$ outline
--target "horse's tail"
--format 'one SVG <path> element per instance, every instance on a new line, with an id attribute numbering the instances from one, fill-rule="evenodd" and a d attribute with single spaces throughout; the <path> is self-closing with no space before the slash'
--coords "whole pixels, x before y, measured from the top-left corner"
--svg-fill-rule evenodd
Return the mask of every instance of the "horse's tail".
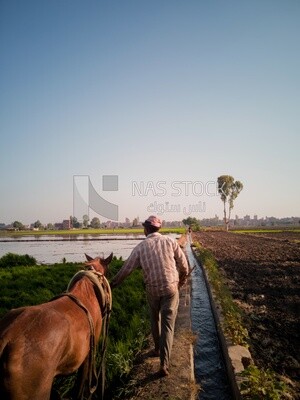
<path id="1" fill-rule="evenodd" d="M 7 346 L 9 340 L 8 337 L 8 331 L 9 325 L 6 316 L 0 321 L 0 360 L 2 365 L 2 359 L 5 349 Z M 7 315 L 8 317 L 8 314 Z"/>
<path id="2" fill-rule="evenodd" d="M 0 329 L 0 377 L 2 374 L 1 372 L 4 361 L 7 345 L 9 341 L 9 340 L 6 333 L 5 335 L 5 332 L 2 332 L 2 329 Z"/>
<path id="3" fill-rule="evenodd" d="M 2 399 L 1 391 L 2 383 L 2 379 L 4 376 L 4 366 L 5 366 L 8 355 L 8 348 L 7 346 L 9 341 L 8 341 L 6 337 L 1 337 L 0 340 L 0 394 Z"/>
<path id="4" fill-rule="evenodd" d="M 0 327 L 0 397 L 1 399 L 5 399 L 10 398 L 5 382 L 5 381 L 9 374 L 8 372 L 9 358 L 9 349 L 10 337 L 9 333 L 7 329 L 3 329 L 3 325 L 1 320 Z"/>
<path id="5" fill-rule="evenodd" d="M 13 309 L 5 314 L 3 318 L 1 319 L 0 324 L 0 360 L 2 361 L 3 356 L 11 335 L 11 327 L 13 323 L 20 314 L 24 311 L 25 307 L 20 307 L 22 308 Z"/>
<path id="6" fill-rule="evenodd" d="M 8 355 L 8 345 L 9 341 L 7 336 L 1 329 L 0 332 L 0 398 L 6 398 L 4 397 L 3 388 L 3 382 L 5 375 L 5 366 Z"/>
<path id="7" fill-rule="evenodd" d="M 7 338 L 0 338 L 0 364 L 2 361 L 2 356 L 4 352 L 8 342 L 6 339 Z"/>
<path id="8" fill-rule="evenodd" d="M 0 398 L 7 398 L 7 393 L 4 388 L 4 381 L 7 376 L 7 368 L 9 368 L 9 356 L 10 348 L 9 344 L 14 334 L 15 334 L 14 329 L 14 322 L 24 310 L 24 306 L 23 308 L 14 309 L 6 313 L 0 321 Z"/>

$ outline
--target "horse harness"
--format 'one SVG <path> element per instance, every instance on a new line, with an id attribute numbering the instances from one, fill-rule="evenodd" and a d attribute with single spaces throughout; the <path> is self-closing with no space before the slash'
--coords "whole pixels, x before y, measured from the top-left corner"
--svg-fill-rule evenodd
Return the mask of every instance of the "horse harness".
<path id="1" fill-rule="evenodd" d="M 100 374 L 102 375 L 102 398 L 104 397 L 105 375 L 105 354 L 107 343 L 109 320 L 112 307 L 112 295 L 110 286 L 108 281 L 104 275 L 94 270 L 88 270 L 86 271 L 80 271 L 73 277 L 68 286 L 67 291 L 51 299 L 52 301 L 65 296 L 69 298 L 86 313 L 88 319 L 90 330 L 90 349 L 88 359 L 84 362 L 88 362 L 88 377 L 83 376 L 80 382 L 75 386 L 79 387 L 78 393 L 76 393 L 76 399 L 81 400 L 85 399 L 85 394 L 87 389 L 88 395 L 87 399 L 90 400 L 94 392 L 96 391 Z M 95 328 L 93 320 L 89 311 L 76 296 L 69 292 L 74 283 L 84 277 L 87 277 L 94 285 L 95 290 L 102 316 L 102 327 L 100 336 L 102 339 L 100 355 L 101 365 L 98 372 L 96 366 L 96 358 L 97 348 L 95 336 Z"/>

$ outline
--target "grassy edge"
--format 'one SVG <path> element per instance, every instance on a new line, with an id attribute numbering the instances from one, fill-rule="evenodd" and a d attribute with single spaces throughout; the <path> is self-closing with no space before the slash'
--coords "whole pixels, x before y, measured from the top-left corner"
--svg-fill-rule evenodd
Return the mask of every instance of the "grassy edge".
<path id="1" fill-rule="evenodd" d="M 230 291 L 226 284 L 224 279 L 220 271 L 217 263 L 211 251 L 203 247 L 199 242 L 194 242 L 193 246 L 196 255 L 205 269 L 212 291 L 215 302 L 220 306 L 221 316 L 220 321 L 223 332 L 227 340 L 233 344 L 249 347 L 250 340 L 247 329 L 243 325 L 242 316 L 242 312 L 234 302 Z M 242 379 L 240 387 L 240 391 L 243 399 L 252 400 L 258 399 L 271 400 L 292 399 L 291 390 L 280 376 L 270 369 L 265 370 L 257 367 L 253 362 L 239 375 Z"/>
<path id="2" fill-rule="evenodd" d="M 81 235 L 126 235 L 143 234 L 144 232 L 143 227 L 139 228 L 128 228 L 104 229 L 82 229 L 60 230 L 51 230 L 31 231 L 27 230 L 17 231 L 0 231 L 0 237 L 9 237 L 30 236 L 55 235 L 59 236 L 63 236 L 70 235 L 68 236 Z M 187 228 L 181 227 L 176 227 L 170 228 L 164 227 L 160 229 L 160 233 L 176 233 L 181 234 L 185 232 Z"/>
<path id="3" fill-rule="evenodd" d="M 247 229 L 236 229 L 232 228 L 234 229 L 230 229 L 230 232 L 241 234 L 254 234 L 273 233 L 284 233 L 288 232 L 293 233 L 300 233 L 300 229 L 299 228 L 289 229 L 275 229 L 277 228 L 271 229 L 261 229 L 259 228 L 255 229 L 251 228 Z"/>
<path id="4" fill-rule="evenodd" d="M 210 284 L 212 289 L 214 298 L 221 309 L 221 326 L 226 338 L 230 340 L 235 345 L 241 345 L 249 348 L 249 338 L 248 331 L 242 326 L 242 316 L 241 311 L 234 302 L 231 294 L 221 274 L 216 261 L 211 252 L 203 247 L 197 242 L 194 245 L 194 249 L 197 257 L 205 269 Z"/>

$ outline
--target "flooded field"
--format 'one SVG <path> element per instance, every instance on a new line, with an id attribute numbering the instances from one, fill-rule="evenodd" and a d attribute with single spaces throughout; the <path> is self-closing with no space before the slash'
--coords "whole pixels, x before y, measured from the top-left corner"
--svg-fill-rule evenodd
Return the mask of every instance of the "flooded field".
<path id="1" fill-rule="evenodd" d="M 28 254 L 36 258 L 39 263 L 51 264 L 61 262 L 63 258 L 70 262 L 81 262 L 85 261 L 84 253 L 94 256 L 99 256 L 106 257 L 112 252 L 117 258 L 121 257 L 126 260 L 134 247 L 146 237 L 143 235 L 80 235 L 76 236 L 72 235 L 56 236 L 45 235 L 19 236 L 15 238 L 11 237 L 0 237 L 0 257 L 9 252 L 19 254 Z M 169 236 L 176 238 L 181 235 L 170 233 Z"/>
<path id="2" fill-rule="evenodd" d="M 0 245 L 0 257 L 9 252 L 19 254 L 28 254 L 36 258 L 39 263 L 51 264 L 61 262 L 63 258 L 70 262 L 81 262 L 85 261 L 84 253 L 94 256 L 108 256 L 112 251 L 116 257 L 126 259 L 137 244 L 144 239 L 144 235 L 104 236 L 71 236 L 48 236 L 23 236 L 15 239 L 11 238 L 1 238 Z"/>

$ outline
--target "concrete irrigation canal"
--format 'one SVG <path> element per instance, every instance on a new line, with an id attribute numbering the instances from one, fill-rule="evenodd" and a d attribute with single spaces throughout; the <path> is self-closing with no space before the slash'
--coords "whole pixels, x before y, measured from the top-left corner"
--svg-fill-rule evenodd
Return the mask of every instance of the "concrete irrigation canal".
<path id="1" fill-rule="evenodd" d="M 192 331 L 198 336 L 194 348 L 194 367 L 195 379 L 200 386 L 201 390 L 198 396 L 198 400 L 230 400 L 235 398 L 233 394 L 224 359 L 212 308 L 209 294 L 202 268 L 194 256 L 189 243 L 186 248 L 187 255 L 191 266 L 195 266 L 192 278 L 191 317 L 192 323 Z"/>

